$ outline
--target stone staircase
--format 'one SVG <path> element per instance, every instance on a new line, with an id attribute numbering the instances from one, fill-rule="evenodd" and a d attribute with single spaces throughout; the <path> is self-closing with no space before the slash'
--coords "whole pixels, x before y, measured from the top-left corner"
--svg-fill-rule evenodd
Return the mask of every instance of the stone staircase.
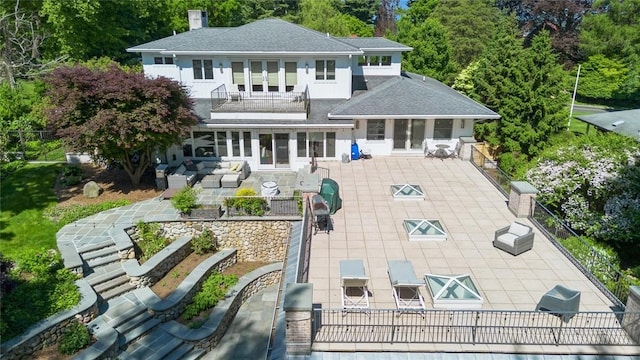
<path id="1" fill-rule="evenodd" d="M 121 260 L 116 247 L 112 241 L 108 241 L 79 249 L 79 253 L 85 265 L 84 274 L 89 274 L 85 278 L 103 300 L 107 301 L 135 289 L 135 286 L 129 284 L 129 279 L 121 265 Z"/>

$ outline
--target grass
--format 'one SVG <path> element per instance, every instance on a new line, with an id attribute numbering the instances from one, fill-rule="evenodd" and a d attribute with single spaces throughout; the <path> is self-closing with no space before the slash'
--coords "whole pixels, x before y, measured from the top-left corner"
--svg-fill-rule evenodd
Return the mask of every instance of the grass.
<path id="1" fill-rule="evenodd" d="M 576 116 L 591 114 L 587 112 L 574 112 L 569 128 L 569 132 L 570 131 L 575 134 L 586 134 L 587 132 L 587 126 L 588 124 L 576 118 Z"/>
<path id="2" fill-rule="evenodd" d="M 3 179 L 0 185 L 0 250 L 6 257 L 15 258 L 23 251 L 56 248 L 56 233 L 61 226 L 43 216 L 44 209 L 57 203 L 56 197 L 53 190 L 57 175 L 64 165 L 60 164 L 28 164 Z"/>

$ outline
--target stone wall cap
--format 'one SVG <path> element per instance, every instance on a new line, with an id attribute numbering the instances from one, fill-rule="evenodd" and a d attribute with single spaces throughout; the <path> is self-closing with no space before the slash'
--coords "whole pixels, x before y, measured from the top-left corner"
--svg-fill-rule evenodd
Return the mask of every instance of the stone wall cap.
<path id="1" fill-rule="evenodd" d="M 462 136 L 458 138 L 465 143 L 475 143 L 477 142 L 475 138 L 471 136 Z"/>
<path id="2" fill-rule="evenodd" d="M 309 283 L 290 283 L 286 285 L 284 303 L 284 311 L 299 311 L 312 310 L 313 284 Z"/>
<path id="3" fill-rule="evenodd" d="M 537 194 L 539 191 L 529 183 L 525 181 L 512 181 L 510 186 L 520 194 Z"/>

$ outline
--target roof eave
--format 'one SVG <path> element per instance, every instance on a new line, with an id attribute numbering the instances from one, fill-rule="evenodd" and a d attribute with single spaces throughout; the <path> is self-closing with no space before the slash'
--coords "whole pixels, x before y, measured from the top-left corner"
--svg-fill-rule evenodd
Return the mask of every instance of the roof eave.
<path id="1" fill-rule="evenodd" d="M 343 56 L 350 55 L 359 55 L 363 54 L 363 51 L 230 51 L 226 50 L 222 51 L 182 51 L 162 50 L 160 54 L 191 55 L 257 55 L 261 56 L 270 55 L 291 55 L 300 56 L 323 55 Z"/>
<path id="2" fill-rule="evenodd" d="M 398 119 L 457 119 L 486 120 L 491 120 L 500 119 L 500 115 L 427 115 L 423 114 L 419 115 L 351 115 L 338 115 L 329 113 L 328 116 L 329 119 L 343 120 L 354 119 L 391 119 L 389 118 Z"/>

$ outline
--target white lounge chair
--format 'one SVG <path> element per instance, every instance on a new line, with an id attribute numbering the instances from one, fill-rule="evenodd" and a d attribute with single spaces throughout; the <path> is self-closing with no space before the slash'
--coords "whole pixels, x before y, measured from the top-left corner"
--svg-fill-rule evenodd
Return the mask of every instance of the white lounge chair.
<path id="1" fill-rule="evenodd" d="M 340 260 L 340 272 L 342 299 L 342 309 L 367 309 L 370 307 L 369 300 L 369 293 L 367 285 L 369 278 L 366 276 L 364 266 L 362 260 Z"/>
<path id="2" fill-rule="evenodd" d="M 396 304 L 398 310 L 422 310 L 426 309 L 423 297 L 420 292 L 419 288 L 425 284 L 423 280 L 417 278 L 411 262 L 406 260 L 388 260 L 388 273 L 391 283 L 393 294 Z"/>

